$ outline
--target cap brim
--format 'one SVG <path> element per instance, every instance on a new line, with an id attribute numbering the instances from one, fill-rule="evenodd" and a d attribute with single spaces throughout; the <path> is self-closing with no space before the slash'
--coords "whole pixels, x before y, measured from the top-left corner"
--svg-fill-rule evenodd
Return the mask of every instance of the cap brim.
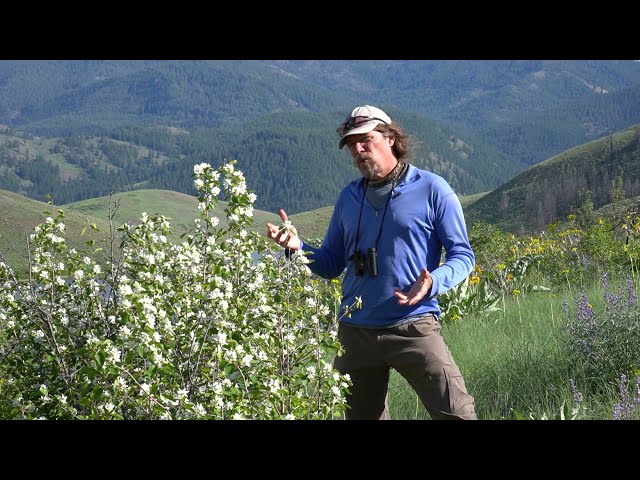
<path id="1" fill-rule="evenodd" d="M 375 129 L 376 126 L 383 123 L 385 123 L 377 119 L 373 119 L 362 124 L 357 127 L 350 130 L 342 136 L 339 142 L 339 149 L 342 149 L 346 141 L 347 137 L 351 135 L 358 134 L 367 133 Z"/>

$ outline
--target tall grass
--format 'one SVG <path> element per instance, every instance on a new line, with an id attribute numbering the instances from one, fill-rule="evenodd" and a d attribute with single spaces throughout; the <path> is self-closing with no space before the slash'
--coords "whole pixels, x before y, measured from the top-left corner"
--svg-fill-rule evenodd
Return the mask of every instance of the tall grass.
<path id="1" fill-rule="evenodd" d="M 562 411 L 564 404 L 580 405 L 582 419 L 612 419 L 615 405 L 622 400 L 618 386 L 603 377 L 598 389 L 590 388 L 588 383 L 599 379 L 585 378 L 585 370 L 569 353 L 566 346 L 567 322 L 575 316 L 577 298 L 576 287 L 567 286 L 563 290 L 554 292 L 533 292 L 505 298 L 501 311 L 455 323 L 444 323 L 442 333 L 464 376 L 468 391 L 475 397 L 477 417 L 481 420 L 515 419 L 519 416 L 529 418 L 552 418 Z M 419 420 L 430 417 L 404 379 L 393 370 L 390 385 L 390 411 L 393 418 Z M 604 311 L 607 290 L 598 280 L 584 287 L 584 291 L 595 311 Z M 567 313 L 567 305 L 572 306 L 573 312 Z M 620 279 L 615 288 L 624 283 Z"/>

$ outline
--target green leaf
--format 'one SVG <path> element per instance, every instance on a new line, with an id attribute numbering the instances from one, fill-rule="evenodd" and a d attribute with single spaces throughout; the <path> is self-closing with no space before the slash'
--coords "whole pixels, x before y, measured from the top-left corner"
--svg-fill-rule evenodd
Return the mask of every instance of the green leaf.
<path id="1" fill-rule="evenodd" d="M 93 390 L 91 394 L 91 397 L 96 400 L 98 400 L 102 398 L 103 388 L 96 386 Z"/>
<path id="2" fill-rule="evenodd" d="M 94 356 L 94 358 L 96 362 L 96 364 L 102 367 L 104 363 L 105 356 L 104 352 L 97 352 Z"/>

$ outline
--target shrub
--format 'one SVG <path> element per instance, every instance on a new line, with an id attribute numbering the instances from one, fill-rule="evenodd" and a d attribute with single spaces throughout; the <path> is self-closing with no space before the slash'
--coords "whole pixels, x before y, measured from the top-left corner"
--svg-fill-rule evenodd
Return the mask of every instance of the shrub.
<path id="1" fill-rule="evenodd" d="M 150 217 L 143 213 L 138 225 L 121 225 L 123 243 L 106 267 L 66 246 L 62 210 L 37 227 L 30 238 L 29 277 L 19 279 L 9 266 L 0 261 L 0 412 L 4 418 L 97 419 L 241 419 L 332 418 L 342 416 L 349 379 L 332 368 L 332 357 L 341 352 L 336 333 L 336 284 L 313 278 L 304 255 L 295 254 L 287 261 L 273 242 L 247 228 L 251 224 L 255 194 L 247 190 L 244 178 L 232 161 L 215 170 L 205 163 L 194 166 L 194 181 L 198 194 L 200 218 L 181 244 L 169 243 L 170 222 L 163 216 Z M 229 226 L 221 229 L 214 211 L 222 192 L 229 203 L 225 211 Z"/>

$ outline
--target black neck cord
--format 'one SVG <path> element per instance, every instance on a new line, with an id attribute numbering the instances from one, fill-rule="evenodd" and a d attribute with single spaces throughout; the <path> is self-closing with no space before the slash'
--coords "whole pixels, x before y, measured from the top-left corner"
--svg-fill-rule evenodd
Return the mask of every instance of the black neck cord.
<path id="1" fill-rule="evenodd" d="M 379 228 L 375 243 L 375 247 L 377 251 L 377 246 L 381 233 L 384 220 L 386 213 L 390 200 L 393 195 L 397 179 L 393 183 L 392 187 L 388 195 L 385 205 L 381 222 Z M 368 188 L 368 181 L 365 180 L 365 186 L 361 203 L 360 209 L 357 229 L 355 241 L 355 250 L 358 250 L 359 230 L 364 200 L 366 196 L 366 192 Z"/>

